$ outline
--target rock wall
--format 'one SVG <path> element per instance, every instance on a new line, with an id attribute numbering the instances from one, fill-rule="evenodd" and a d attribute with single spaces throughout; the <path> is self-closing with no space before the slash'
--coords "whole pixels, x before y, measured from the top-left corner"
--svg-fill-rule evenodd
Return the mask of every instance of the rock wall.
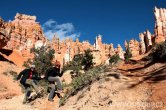
<path id="1" fill-rule="evenodd" d="M 132 55 L 132 57 L 134 57 L 140 55 L 140 43 L 136 40 L 133 39 L 128 42 L 125 41 L 125 47 L 126 49 L 129 48 Z"/>
<path id="2" fill-rule="evenodd" d="M 118 44 L 116 51 L 116 52 L 119 56 L 120 58 L 124 60 L 124 52 L 120 44 Z"/>
<path id="3" fill-rule="evenodd" d="M 121 46 L 119 44 L 117 48 L 113 48 L 113 44 L 103 44 L 102 41 L 102 37 L 103 36 L 99 35 L 95 38 L 95 42 L 93 46 L 87 41 L 80 42 L 77 38 L 75 42 L 71 39 L 66 38 L 64 41 L 60 41 L 58 36 L 55 33 L 55 35 L 52 40 L 53 41 L 48 41 L 44 35 L 44 34 L 40 25 L 36 20 L 36 16 L 33 16 L 22 14 L 17 13 L 13 21 L 9 22 L 4 22 L 1 18 L 0 21 L 0 48 L 15 50 L 19 51 L 24 58 L 28 58 L 33 57 L 30 53 L 30 49 L 33 47 L 40 47 L 43 45 L 50 45 L 54 50 L 55 48 L 55 59 L 60 61 L 62 65 L 72 60 L 76 54 L 83 54 L 85 49 L 91 49 L 94 56 L 94 60 L 96 63 L 96 65 L 103 63 L 108 60 L 109 57 L 113 55 L 118 54 L 122 60 L 123 58 L 124 60 L 124 52 Z M 129 47 L 131 51 L 133 57 L 141 55 L 146 53 L 152 48 L 153 44 L 158 43 L 165 41 L 166 37 L 166 9 L 162 9 L 162 8 L 159 9 L 155 7 L 154 11 L 155 19 L 155 25 L 154 34 L 151 34 L 148 30 L 144 32 L 139 34 L 140 41 L 134 40 L 130 40 L 129 43 L 125 44 L 125 47 Z"/>
<path id="4" fill-rule="evenodd" d="M 154 32 L 155 36 L 155 42 L 158 43 L 159 43 L 166 40 L 166 9 L 160 8 L 159 10 L 156 6 L 154 9 L 155 21 L 155 28 Z"/>
<path id="5" fill-rule="evenodd" d="M 76 39 L 76 41 L 71 40 L 73 39 L 68 39 L 68 38 L 63 41 L 60 41 L 58 36 L 56 34 L 51 42 L 52 49 L 53 47 L 55 50 L 55 59 L 60 61 L 62 65 L 63 65 L 72 60 L 76 54 L 84 54 L 84 51 L 88 49 L 91 49 L 94 57 L 93 61 L 94 61 L 96 65 L 102 64 L 106 63 L 104 62 L 109 59 L 109 56 L 111 56 L 115 54 L 119 54 L 120 55 L 122 59 L 124 59 L 123 55 L 124 53 L 121 47 L 117 49 L 114 49 L 113 44 L 103 44 L 102 41 L 102 36 L 100 35 L 95 38 L 95 42 L 93 46 L 87 41 L 80 42 L 79 39 Z"/>
<path id="6" fill-rule="evenodd" d="M 6 28 L 12 29 L 10 31 L 10 39 L 5 47 L 7 49 L 15 49 L 19 51 L 22 55 L 24 57 L 30 57 L 30 49 L 35 46 L 35 43 L 37 42 L 38 44 L 36 44 L 37 46 L 39 43 L 38 41 L 43 42 L 43 43 L 46 42 L 46 38 L 45 38 L 41 27 L 39 23 L 34 20 L 36 20 L 36 16 L 33 16 L 22 14 L 17 13 L 14 20 L 10 22 L 8 22 Z"/>
<path id="7" fill-rule="evenodd" d="M 10 28 L 6 28 L 6 24 L 0 16 L 0 49 L 7 45 L 8 42 L 10 38 Z"/>
<path id="8" fill-rule="evenodd" d="M 33 47 L 37 48 L 42 46 L 44 45 L 48 45 L 52 47 L 55 51 L 55 60 L 59 60 L 61 62 L 61 66 L 72 60 L 76 54 L 84 54 L 84 50 L 91 49 L 94 57 L 94 61 L 96 65 L 98 65 L 102 63 L 104 64 L 107 59 L 108 61 L 109 56 L 111 56 L 115 54 L 118 54 L 123 57 L 122 53 L 122 48 L 114 49 L 113 44 L 103 44 L 102 41 L 102 37 L 103 36 L 99 35 L 96 37 L 94 45 L 92 45 L 87 41 L 80 42 L 77 38 L 75 42 L 71 39 L 67 38 L 64 41 L 60 41 L 59 37 L 55 34 L 52 40 L 48 41 L 44 35 L 40 25 L 39 23 L 35 21 L 37 17 L 33 16 L 27 15 L 17 13 L 14 20 L 10 22 L 6 22 L 6 23 L 1 20 L 0 25 L 0 35 L 1 41 L 0 48 L 4 47 L 3 48 L 17 51 L 21 54 L 23 58 L 27 59 L 33 57 L 33 54 L 30 54 L 30 49 Z"/>
<path id="9" fill-rule="evenodd" d="M 94 61 L 96 65 L 103 63 L 105 63 L 103 62 L 107 60 L 105 59 L 108 59 L 108 56 L 106 56 L 106 51 L 110 48 L 106 48 L 107 46 L 107 45 L 102 43 L 102 36 L 100 35 L 98 35 L 95 40 L 95 42 L 93 48 Z"/>
<path id="10" fill-rule="evenodd" d="M 140 42 L 140 54 L 145 54 L 146 52 L 145 37 L 143 33 L 141 33 L 139 34 Z"/>

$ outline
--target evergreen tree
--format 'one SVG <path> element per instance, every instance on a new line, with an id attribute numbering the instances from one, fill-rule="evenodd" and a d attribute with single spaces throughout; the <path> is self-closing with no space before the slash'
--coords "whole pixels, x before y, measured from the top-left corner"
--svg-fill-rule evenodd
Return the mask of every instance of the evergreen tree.
<path id="1" fill-rule="evenodd" d="M 156 44 L 152 49 L 152 53 L 149 55 L 151 56 L 153 61 L 160 61 L 158 60 L 166 61 L 166 41 L 162 42 L 160 44 Z"/>
<path id="2" fill-rule="evenodd" d="M 36 49 L 34 48 L 31 49 L 31 53 L 35 54 L 34 55 L 34 58 L 30 59 L 27 60 L 29 61 L 24 62 L 24 66 L 27 67 L 29 67 L 29 65 L 34 64 L 36 66 L 36 70 L 39 74 L 40 77 L 41 74 L 45 74 L 48 69 L 52 66 L 52 59 L 53 61 L 55 51 L 49 47 L 42 46 L 42 47 Z"/>
<path id="3" fill-rule="evenodd" d="M 87 70 L 93 66 L 93 56 L 90 49 L 88 49 L 84 51 L 85 53 L 82 60 L 82 65 L 84 65 L 86 67 L 83 69 Z"/>
<path id="4" fill-rule="evenodd" d="M 117 63 L 118 61 L 119 59 L 120 61 L 120 58 L 118 54 L 114 54 L 116 55 L 111 56 L 109 60 L 109 62 L 112 66 L 113 63 Z"/>

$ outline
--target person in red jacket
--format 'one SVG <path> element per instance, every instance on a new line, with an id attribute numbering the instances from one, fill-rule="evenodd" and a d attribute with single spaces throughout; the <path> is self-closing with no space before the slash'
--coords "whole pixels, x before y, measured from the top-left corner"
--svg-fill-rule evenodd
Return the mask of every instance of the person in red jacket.
<path id="1" fill-rule="evenodd" d="M 46 81 L 47 79 L 50 84 L 51 90 L 49 95 L 48 98 L 49 101 L 55 101 L 53 100 L 55 92 L 60 93 L 62 93 L 62 84 L 59 77 L 62 73 L 60 73 L 60 62 L 58 61 L 56 61 L 54 66 L 47 71 Z M 57 91 L 54 90 L 56 90 L 55 86 L 55 82 L 57 85 Z"/>
<path id="2" fill-rule="evenodd" d="M 35 65 L 31 65 L 30 68 L 26 69 L 25 69 L 22 71 L 20 73 L 17 78 L 17 80 L 21 79 L 20 82 L 24 87 L 26 91 L 25 94 L 24 101 L 23 99 L 23 104 L 27 103 L 28 101 L 28 99 L 31 93 L 31 87 L 34 88 L 34 89 L 38 96 L 39 95 L 40 95 L 41 92 L 38 87 L 35 81 L 38 80 L 42 79 L 37 76 L 37 72 L 35 70 Z"/>

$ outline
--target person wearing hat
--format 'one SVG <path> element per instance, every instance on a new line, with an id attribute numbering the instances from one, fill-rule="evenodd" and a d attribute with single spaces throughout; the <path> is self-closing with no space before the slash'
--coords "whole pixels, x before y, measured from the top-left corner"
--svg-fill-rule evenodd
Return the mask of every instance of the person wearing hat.
<path id="1" fill-rule="evenodd" d="M 48 100 L 53 102 L 55 100 L 53 100 L 55 92 L 58 93 L 62 93 L 62 84 L 59 77 L 62 73 L 60 73 L 60 62 L 56 60 L 55 65 L 52 66 L 54 67 L 51 67 L 48 71 L 47 69 L 46 77 L 45 75 L 46 81 L 47 79 L 50 84 L 49 85 L 51 88 L 50 93 L 48 97 Z M 55 83 L 57 84 L 57 90 L 56 92 Z"/>
<path id="2" fill-rule="evenodd" d="M 39 94 L 40 96 L 40 92 L 41 92 L 38 87 L 35 81 L 38 80 L 42 79 L 37 76 L 37 72 L 35 70 L 35 65 L 31 65 L 30 68 L 26 69 L 25 69 L 19 73 L 19 74 L 16 79 L 21 81 L 19 82 L 24 86 L 25 90 L 26 90 L 24 99 L 23 100 L 23 104 L 27 103 L 28 101 L 28 99 L 31 93 L 31 87 L 34 89 L 38 96 Z"/>

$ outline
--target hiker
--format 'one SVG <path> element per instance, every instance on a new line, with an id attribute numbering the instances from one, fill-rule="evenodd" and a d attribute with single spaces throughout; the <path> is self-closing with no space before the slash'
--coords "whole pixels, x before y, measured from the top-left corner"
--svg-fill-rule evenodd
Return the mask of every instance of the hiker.
<path id="1" fill-rule="evenodd" d="M 42 79 L 37 76 L 37 72 L 35 70 L 35 65 L 31 65 L 30 67 L 31 68 L 25 69 L 22 71 L 20 73 L 17 78 L 17 80 L 21 79 L 20 82 L 25 88 L 26 92 L 25 90 L 25 96 L 23 100 L 23 104 L 27 103 L 30 95 L 31 93 L 31 88 L 33 88 L 38 96 L 42 93 L 41 92 L 38 87 L 36 83 L 36 80 L 38 80 Z"/>
<path id="2" fill-rule="evenodd" d="M 54 66 L 50 68 L 47 72 L 45 77 L 48 82 L 49 82 L 49 87 L 50 85 L 51 89 L 50 93 L 48 97 L 48 100 L 52 102 L 55 100 L 53 100 L 55 93 L 55 92 L 59 94 L 62 93 L 62 86 L 59 76 L 63 74 L 61 73 L 60 72 L 60 62 L 56 60 L 55 65 L 52 65 Z M 56 81 L 57 87 L 57 91 L 56 89 L 55 83 Z"/>

